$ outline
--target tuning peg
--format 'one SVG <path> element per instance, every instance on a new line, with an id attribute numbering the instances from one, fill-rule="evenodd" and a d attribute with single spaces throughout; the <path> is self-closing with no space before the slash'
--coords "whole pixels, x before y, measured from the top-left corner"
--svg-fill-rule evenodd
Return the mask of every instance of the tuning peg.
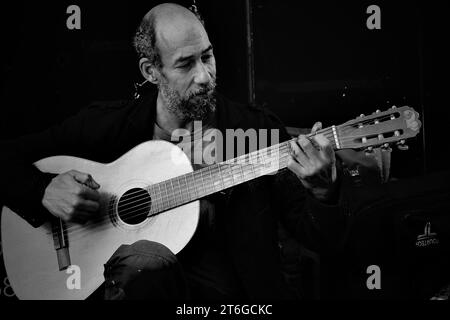
<path id="1" fill-rule="evenodd" d="M 396 109 L 397 107 L 395 105 L 390 108 L 392 109 Z"/>
<path id="2" fill-rule="evenodd" d="M 382 111 L 378 109 L 378 111 L 377 109 L 375 113 L 377 114 L 381 112 Z"/>
<path id="3" fill-rule="evenodd" d="M 364 150 L 364 151 L 366 155 L 369 155 L 373 153 L 373 147 L 369 147 Z"/>
<path id="4" fill-rule="evenodd" d="M 382 145 L 382 149 L 390 151 L 391 150 L 392 150 L 389 143 L 386 143 Z"/>
<path id="5" fill-rule="evenodd" d="M 361 119 L 362 118 L 366 116 L 363 114 L 360 115 Z"/>
<path id="6" fill-rule="evenodd" d="M 397 145 L 398 149 L 402 151 L 406 151 L 409 150 L 409 145 L 408 147 L 405 143 L 405 140 L 402 140 L 398 142 Z"/>

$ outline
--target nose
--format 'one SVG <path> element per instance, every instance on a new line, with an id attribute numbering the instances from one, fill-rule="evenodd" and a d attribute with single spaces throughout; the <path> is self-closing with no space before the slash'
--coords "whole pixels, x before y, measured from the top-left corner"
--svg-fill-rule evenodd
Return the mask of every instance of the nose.
<path id="1" fill-rule="evenodd" d="M 194 82 L 201 85 L 210 83 L 211 79 L 211 76 L 207 67 L 206 65 L 201 62 L 200 62 L 197 64 L 196 73 L 194 77 Z"/>

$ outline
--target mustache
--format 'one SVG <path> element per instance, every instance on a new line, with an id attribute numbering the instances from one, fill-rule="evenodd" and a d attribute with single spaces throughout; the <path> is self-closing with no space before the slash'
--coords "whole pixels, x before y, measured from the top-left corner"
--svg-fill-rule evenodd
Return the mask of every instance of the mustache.
<path id="1" fill-rule="evenodd" d="M 208 96 L 213 95 L 216 87 L 216 83 L 214 79 L 213 81 L 212 81 L 203 87 L 196 91 L 189 94 L 188 99 L 199 96 Z"/>

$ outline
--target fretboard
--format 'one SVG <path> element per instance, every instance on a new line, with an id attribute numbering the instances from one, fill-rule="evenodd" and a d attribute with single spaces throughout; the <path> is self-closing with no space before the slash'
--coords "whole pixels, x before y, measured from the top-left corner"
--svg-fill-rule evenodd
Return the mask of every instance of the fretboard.
<path id="1" fill-rule="evenodd" d="M 286 168 L 290 157 L 290 140 L 285 142 L 252 152 L 226 161 L 211 165 L 201 169 L 154 184 L 147 189 L 152 196 L 152 208 L 149 215 L 153 215 L 171 209 L 207 196 L 255 179 L 267 175 L 274 174 L 280 170 Z M 331 128 L 319 131 L 328 137 L 335 149 L 337 148 Z"/>

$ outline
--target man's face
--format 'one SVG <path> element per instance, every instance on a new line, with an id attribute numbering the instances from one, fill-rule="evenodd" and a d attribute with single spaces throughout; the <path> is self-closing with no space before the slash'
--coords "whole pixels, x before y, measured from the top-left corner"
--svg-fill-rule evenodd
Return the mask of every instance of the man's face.
<path id="1" fill-rule="evenodd" d="M 204 29 L 200 22 L 196 23 L 190 22 L 183 22 L 162 24 L 157 35 L 157 44 L 161 58 L 162 64 L 158 86 L 161 95 L 169 111 L 177 115 L 180 119 L 187 120 L 201 120 L 210 112 L 215 110 L 215 87 L 216 69 L 212 46 Z"/>

